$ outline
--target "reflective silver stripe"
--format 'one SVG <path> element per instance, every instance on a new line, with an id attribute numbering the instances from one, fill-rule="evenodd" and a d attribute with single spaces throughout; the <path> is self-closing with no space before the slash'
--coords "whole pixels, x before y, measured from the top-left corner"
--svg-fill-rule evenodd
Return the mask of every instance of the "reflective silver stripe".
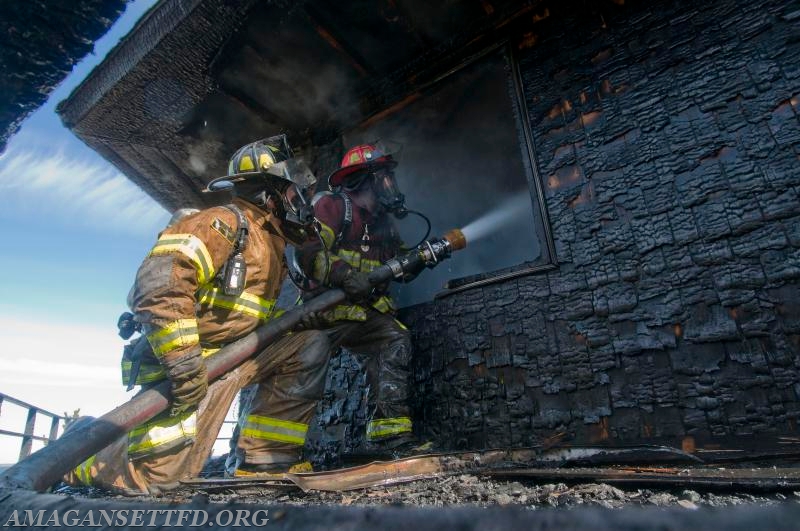
<path id="1" fill-rule="evenodd" d="M 288 443 L 299 445 L 303 445 L 309 425 L 301 423 L 269 417 L 257 415 L 248 415 L 241 431 L 241 436 Z"/>

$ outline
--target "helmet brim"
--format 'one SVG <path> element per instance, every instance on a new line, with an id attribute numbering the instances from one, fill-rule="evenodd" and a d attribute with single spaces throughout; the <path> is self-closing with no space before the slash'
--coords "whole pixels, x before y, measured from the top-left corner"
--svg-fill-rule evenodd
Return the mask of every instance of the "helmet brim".
<path id="1" fill-rule="evenodd" d="M 248 179 L 260 176 L 260 173 L 242 173 L 238 174 L 228 175 L 218 177 L 211 180 L 202 191 L 205 193 L 230 191 L 236 183 L 240 183 Z"/>
<path id="2" fill-rule="evenodd" d="M 387 168 L 392 169 L 397 166 L 398 162 L 387 157 L 382 157 L 382 158 L 367 162 L 348 166 L 338 169 L 331 173 L 328 179 L 328 183 L 331 188 L 342 186 L 350 176 L 366 169 L 383 168 Z"/>
<path id="3" fill-rule="evenodd" d="M 209 182 L 203 192 L 226 191 L 232 186 L 251 180 L 261 180 L 274 186 L 281 190 L 293 183 L 304 189 L 310 188 L 317 182 L 312 172 L 305 163 L 296 159 L 291 159 L 273 164 L 267 170 L 239 173 L 218 177 Z"/>

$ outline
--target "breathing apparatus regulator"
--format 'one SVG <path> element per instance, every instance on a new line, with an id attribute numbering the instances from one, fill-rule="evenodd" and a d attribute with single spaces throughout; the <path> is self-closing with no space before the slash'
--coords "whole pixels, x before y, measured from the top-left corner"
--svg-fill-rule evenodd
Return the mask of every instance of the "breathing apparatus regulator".
<path id="1" fill-rule="evenodd" d="M 317 180 L 304 161 L 295 159 L 285 135 L 281 134 L 248 144 L 239 149 L 230 159 L 227 175 L 213 179 L 204 191 L 208 192 L 229 191 L 234 195 L 274 214 L 279 220 L 280 236 L 294 244 L 301 244 L 318 233 L 310 198 Z M 226 295 L 239 295 L 243 290 L 246 278 L 246 268 L 243 252 L 246 246 L 249 227 L 243 213 L 234 205 L 226 205 L 237 217 L 238 227 L 233 251 L 219 273 L 221 286 Z M 266 226 L 265 230 L 272 230 L 272 226 Z"/>

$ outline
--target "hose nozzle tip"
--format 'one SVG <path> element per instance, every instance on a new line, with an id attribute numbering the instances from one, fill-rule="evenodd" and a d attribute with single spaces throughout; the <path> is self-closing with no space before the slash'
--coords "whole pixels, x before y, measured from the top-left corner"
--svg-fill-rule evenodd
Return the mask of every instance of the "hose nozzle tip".
<path id="1" fill-rule="evenodd" d="M 460 250 L 465 248 L 467 244 L 466 238 L 463 233 L 460 229 L 453 229 L 444 234 L 443 238 L 449 242 L 452 250 Z"/>

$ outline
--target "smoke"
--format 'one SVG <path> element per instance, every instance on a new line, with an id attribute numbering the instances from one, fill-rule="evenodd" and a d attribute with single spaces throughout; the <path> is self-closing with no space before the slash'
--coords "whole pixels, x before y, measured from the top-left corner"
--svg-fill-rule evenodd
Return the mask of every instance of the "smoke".
<path id="1" fill-rule="evenodd" d="M 531 207 L 531 199 L 528 189 L 520 191 L 514 196 L 506 200 L 493 210 L 470 223 L 461 229 L 468 243 L 471 244 L 480 240 L 498 230 L 508 225 L 513 224 L 521 217 L 528 213 Z"/>
<path id="2" fill-rule="evenodd" d="M 451 280 L 500 271 L 536 260 L 540 255 L 542 247 L 537 237 L 537 223 L 534 212 L 507 83 L 502 56 L 492 56 L 455 74 L 436 89 L 367 129 L 347 132 L 343 140 L 347 147 L 363 142 L 378 139 L 400 143 L 403 147 L 395 173 L 408 207 L 423 212 L 431 219 L 433 237 L 466 224 L 467 248 L 436 268 L 422 273 L 413 283 L 395 286 L 394 294 L 401 307 L 430 300 Z M 425 225 L 412 215 L 396 223 L 406 244 L 414 244 L 424 235 Z"/>

